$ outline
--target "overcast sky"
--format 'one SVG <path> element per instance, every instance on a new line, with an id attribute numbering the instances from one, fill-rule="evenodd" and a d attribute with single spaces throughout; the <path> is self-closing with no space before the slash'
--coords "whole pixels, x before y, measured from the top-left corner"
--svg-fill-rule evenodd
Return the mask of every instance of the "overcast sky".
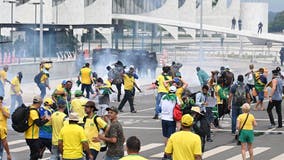
<path id="1" fill-rule="evenodd" d="M 269 0 L 269 11 L 277 12 L 282 11 L 284 11 L 284 0 Z"/>

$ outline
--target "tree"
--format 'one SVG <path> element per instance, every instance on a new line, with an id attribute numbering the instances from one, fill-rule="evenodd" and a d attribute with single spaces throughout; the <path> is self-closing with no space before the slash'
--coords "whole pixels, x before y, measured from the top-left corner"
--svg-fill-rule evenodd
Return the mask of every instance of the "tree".
<path id="1" fill-rule="evenodd" d="M 275 17 L 273 21 L 270 23 L 269 24 L 269 32 L 282 32 L 284 29 L 284 11 L 283 11 L 279 13 L 275 16 Z"/>

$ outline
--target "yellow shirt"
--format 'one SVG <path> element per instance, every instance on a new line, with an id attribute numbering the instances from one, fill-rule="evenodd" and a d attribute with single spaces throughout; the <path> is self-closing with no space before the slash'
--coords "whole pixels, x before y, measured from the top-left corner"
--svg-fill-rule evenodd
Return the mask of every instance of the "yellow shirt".
<path id="1" fill-rule="evenodd" d="M 128 90 L 129 91 L 133 90 L 134 85 L 135 81 L 133 76 L 131 77 L 130 77 L 126 74 L 125 73 L 123 77 L 124 81 L 124 90 Z"/>
<path id="2" fill-rule="evenodd" d="M 46 83 L 46 82 L 48 78 L 47 74 L 44 73 L 44 75 L 43 73 L 40 79 L 40 83 Z"/>
<path id="3" fill-rule="evenodd" d="M 64 91 L 64 89 L 62 85 L 63 84 L 59 84 L 56 88 L 57 91 L 62 92 Z"/>
<path id="4" fill-rule="evenodd" d="M 82 127 L 76 124 L 70 124 L 63 127 L 60 132 L 58 140 L 64 141 L 63 142 L 63 158 L 66 159 L 78 159 L 83 157 L 83 149 L 82 142 L 87 142 L 87 138 Z"/>
<path id="5" fill-rule="evenodd" d="M 251 114 L 249 114 L 248 118 L 243 128 L 245 130 L 253 130 L 253 124 L 255 119 L 253 115 Z M 247 113 L 242 113 L 244 114 L 239 115 L 237 119 L 239 122 L 240 120 L 240 126 L 241 128 L 247 116 Z"/>
<path id="6" fill-rule="evenodd" d="M 83 84 L 91 84 L 91 78 L 92 72 L 90 68 L 85 67 L 80 70 L 81 82 Z"/>
<path id="7" fill-rule="evenodd" d="M 3 70 L 1 70 L 0 73 L 0 80 L 1 80 L 4 85 L 5 83 L 5 79 L 7 79 L 7 72 L 6 72 Z"/>
<path id="8" fill-rule="evenodd" d="M 78 113 L 81 120 L 82 119 L 83 119 L 85 115 L 85 110 L 83 105 L 85 105 L 88 101 L 89 100 L 83 97 L 79 97 L 81 98 L 76 98 L 71 101 L 71 111 L 74 112 Z"/>
<path id="9" fill-rule="evenodd" d="M 137 154 L 130 154 L 132 155 L 123 156 L 125 157 L 118 159 L 121 160 L 149 160 Z"/>
<path id="10" fill-rule="evenodd" d="M 54 112 L 51 116 L 52 133 L 52 145 L 58 145 L 58 138 L 60 131 L 64 124 L 64 120 L 66 116 L 66 114 L 62 112 L 58 111 Z"/>
<path id="11" fill-rule="evenodd" d="M 7 130 L 7 117 L 4 116 L 2 111 L 1 113 L 0 111 L 0 128 L 2 128 Z M 3 108 L 9 115 L 10 113 L 8 108 L 4 106 Z"/>
<path id="12" fill-rule="evenodd" d="M 169 80 L 172 80 L 172 77 L 171 76 L 167 76 L 164 77 L 163 75 L 159 75 L 157 79 L 159 86 L 158 87 L 158 91 L 159 93 L 163 92 L 164 93 L 168 93 L 169 89 L 170 88 L 166 88 L 164 84 L 165 78 L 166 77 L 168 81 Z"/>
<path id="13" fill-rule="evenodd" d="M 1 127 L 0 130 L 0 139 L 2 140 L 6 138 L 7 138 L 7 129 Z M 2 142 L 1 141 L 1 143 L 2 143 Z"/>
<path id="14" fill-rule="evenodd" d="M 181 102 L 182 103 L 183 102 L 182 99 L 182 94 L 184 90 L 184 88 L 182 87 L 181 87 L 177 88 L 177 89 L 176 93 L 175 93 L 180 103 Z"/>
<path id="15" fill-rule="evenodd" d="M 31 109 L 32 108 L 36 108 L 32 106 L 31 105 L 30 111 L 30 115 L 28 119 L 28 125 L 32 127 L 29 127 L 25 132 L 25 138 L 28 139 L 38 139 L 39 137 L 39 128 L 36 124 L 32 124 L 34 123 L 34 120 L 39 119 L 39 114 L 37 110 Z"/>
<path id="16" fill-rule="evenodd" d="M 91 140 L 95 137 L 98 137 L 98 131 L 95 123 L 94 122 L 95 115 L 91 118 L 86 118 L 86 121 L 84 127 L 85 133 L 87 137 L 90 150 L 91 149 L 93 149 L 97 151 L 100 151 L 100 142 L 94 142 Z M 99 128 L 104 129 L 107 127 L 107 123 L 100 117 L 97 117 L 96 120 Z"/>
<path id="17" fill-rule="evenodd" d="M 201 141 L 199 136 L 189 131 L 180 131 L 171 135 L 167 143 L 165 150 L 166 153 L 172 153 L 173 160 L 194 160 L 195 155 L 202 155 L 201 146 Z"/>
<path id="18" fill-rule="evenodd" d="M 214 88 L 216 94 L 217 104 L 222 104 L 223 102 L 220 97 L 218 93 L 221 88 L 219 85 L 215 85 Z"/>
<path id="19" fill-rule="evenodd" d="M 11 95 L 20 93 L 21 89 L 20 86 L 20 82 L 17 76 L 13 78 L 11 82 L 11 86 L 10 93 Z M 12 85 L 13 85 L 15 92 L 12 90 Z"/>

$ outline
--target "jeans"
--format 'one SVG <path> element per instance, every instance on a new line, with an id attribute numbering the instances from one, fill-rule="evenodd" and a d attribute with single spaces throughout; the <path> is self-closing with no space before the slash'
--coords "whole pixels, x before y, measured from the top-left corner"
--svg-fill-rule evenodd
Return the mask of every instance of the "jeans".
<path id="1" fill-rule="evenodd" d="M 30 149 L 30 160 L 38 160 L 40 156 L 40 143 L 39 139 L 26 139 L 26 142 Z"/>
<path id="2" fill-rule="evenodd" d="M 0 96 L 5 97 L 5 94 L 4 85 L 1 79 L 0 82 Z"/>
<path id="3" fill-rule="evenodd" d="M 267 108 L 267 112 L 270 120 L 271 125 L 275 125 L 274 118 L 272 112 L 273 107 L 275 106 L 277 115 L 278 115 L 278 126 L 282 127 L 282 121 L 281 106 L 282 100 L 278 101 L 274 100 L 273 99 L 271 103 L 270 101 Z"/>
<path id="4" fill-rule="evenodd" d="M 41 92 L 40 95 L 43 100 L 46 94 L 46 85 L 43 83 L 39 83 L 38 86 Z"/>
<path id="5" fill-rule="evenodd" d="M 59 149 L 57 145 L 52 145 L 51 154 L 52 152 L 50 159 L 51 160 L 60 160 L 60 156 Z"/>
<path id="6" fill-rule="evenodd" d="M 118 160 L 122 157 L 111 157 L 107 155 L 105 156 L 105 160 Z"/>
<path id="7" fill-rule="evenodd" d="M 242 112 L 240 106 L 236 107 L 238 106 L 232 106 L 232 124 L 231 129 L 233 134 L 235 134 L 236 130 L 236 124 L 237 118 Z"/>
<path id="8" fill-rule="evenodd" d="M 22 96 L 20 95 L 12 94 L 11 97 L 11 104 L 10 113 L 13 113 L 15 109 L 16 103 L 17 101 L 17 107 L 22 105 L 23 103 Z"/>
<path id="9" fill-rule="evenodd" d="M 118 108 L 119 110 L 123 110 L 122 109 L 127 101 L 128 101 L 130 106 L 130 110 L 132 111 L 136 110 L 134 108 L 133 100 L 134 100 L 133 92 L 128 90 L 125 90 L 125 93 L 123 98 Z"/>
<path id="10" fill-rule="evenodd" d="M 81 84 L 81 90 L 84 94 L 84 90 L 86 90 L 86 98 L 89 98 L 90 96 L 91 88 L 91 84 Z"/>
<path id="11" fill-rule="evenodd" d="M 161 101 L 162 96 L 166 94 L 167 93 L 161 92 L 159 92 L 156 97 L 156 103 L 155 112 L 155 116 L 158 116 L 159 113 L 161 113 L 160 101 Z"/>

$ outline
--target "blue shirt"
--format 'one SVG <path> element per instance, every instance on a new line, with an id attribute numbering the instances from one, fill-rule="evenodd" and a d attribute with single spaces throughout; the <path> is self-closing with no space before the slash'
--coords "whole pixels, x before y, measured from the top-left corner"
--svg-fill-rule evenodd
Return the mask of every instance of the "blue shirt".
<path id="1" fill-rule="evenodd" d="M 39 137 L 41 138 L 52 139 L 52 127 L 50 122 L 47 123 L 41 127 L 40 128 L 39 133 Z M 50 109 L 44 106 L 39 108 L 40 117 L 46 116 L 45 115 L 45 111 L 49 117 L 50 116 L 51 116 L 54 111 L 52 110 L 54 109 Z"/>

